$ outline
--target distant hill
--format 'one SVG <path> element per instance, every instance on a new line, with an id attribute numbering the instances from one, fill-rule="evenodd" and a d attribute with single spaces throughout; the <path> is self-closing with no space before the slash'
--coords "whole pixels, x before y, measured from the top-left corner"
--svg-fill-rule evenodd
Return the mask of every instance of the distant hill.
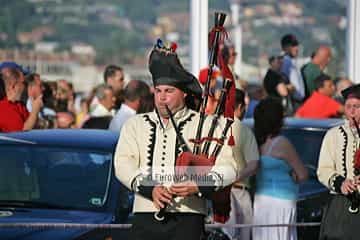
<path id="1" fill-rule="evenodd" d="M 189 21 L 189 0 L 105 0 L 101 1 L 91 0 L 19 0 L 13 1 L 1 0 L 0 17 L 0 48 L 10 49 L 14 48 L 31 49 L 37 41 L 49 41 L 58 43 L 57 51 L 68 51 L 73 43 L 86 43 L 92 45 L 96 50 L 96 62 L 100 64 L 112 63 L 127 64 L 141 63 L 146 56 L 146 52 L 152 45 L 157 37 L 175 37 L 183 46 L 188 44 L 189 36 L 188 26 L 184 23 Z M 295 0 L 291 1 L 279 0 L 241 0 L 242 6 L 242 23 L 244 43 L 243 50 L 243 58 L 246 63 L 257 65 L 262 57 L 279 53 L 279 39 L 281 35 L 290 32 L 295 33 L 302 43 L 304 56 L 309 56 L 314 49 L 320 44 L 330 44 L 334 50 L 334 60 L 329 68 L 334 75 L 344 70 L 345 38 L 344 17 L 346 13 L 345 1 L 339 0 Z M 212 25 L 213 13 L 216 9 L 230 13 L 229 1 L 209 0 L 210 25 Z M 47 26 L 48 31 L 39 31 L 39 26 Z"/>

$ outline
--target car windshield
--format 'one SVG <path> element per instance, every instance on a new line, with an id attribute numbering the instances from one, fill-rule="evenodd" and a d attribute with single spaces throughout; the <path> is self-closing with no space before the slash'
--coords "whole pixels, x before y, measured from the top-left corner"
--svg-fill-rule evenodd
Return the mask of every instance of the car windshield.
<path id="1" fill-rule="evenodd" d="M 103 152 L 86 151 L 75 149 L 52 148 L 48 147 L 36 147 L 32 146 L 0 146 L 0 206 L 4 206 L 45 207 L 56 206 L 60 208 L 84 209 L 97 209 L 103 207 L 106 201 L 110 182 L 112 161 L 112 154 Z"/>

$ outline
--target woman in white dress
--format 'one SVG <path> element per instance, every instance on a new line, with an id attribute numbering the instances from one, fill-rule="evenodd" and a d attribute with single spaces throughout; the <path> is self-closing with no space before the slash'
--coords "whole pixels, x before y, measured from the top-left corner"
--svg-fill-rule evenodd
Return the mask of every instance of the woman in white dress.
<path id="1" fill-rule="evenodd" d="M 280 135 L 280 131 L 283 124 L 284 110 L 280 102 L 276 99 L 268 98 L 261 101 L 256 108 L 254 114 L 254 120 L 255 136 L 260 148 L 260 168 L 256 178 L 256 190 L 254 200 L 254 224 L 287 224 L 296 222 L 296 202 L 298 194 L 298 183 L 306 180 L 308 176 L 307 170 L 301 161 L 294 147 L 286 137 Z M 252 232 L 253 234 L 253 240 L 266 240 L 270 239 L 285 240 L 297 240 L 297 233 L 295 227 L 255 227 Z"/>

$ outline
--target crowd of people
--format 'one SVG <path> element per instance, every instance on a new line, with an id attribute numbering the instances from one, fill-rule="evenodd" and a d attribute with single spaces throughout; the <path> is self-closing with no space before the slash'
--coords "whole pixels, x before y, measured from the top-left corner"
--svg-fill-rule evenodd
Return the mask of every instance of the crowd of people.
<path id="1" fill-rule="evenodd" d="M 342 90 L 354 84 L 348 78 L 340 76 L 333 78 L 328 75 L 325 71 L 327 66 L 331 60 L 331 50 L 330 46 L 322 45 L 315 49 L 310 57 L 310 61 L 302 66 L 298 66 L 296 61 L 299 51 L 299 43 L 294 34 L 287 34 L 281 38 L 281 46 L 283 51 L 283 55 L 273 56 L 269 58 L 269 62 L 270 66 L 264 78 L 263 83 L 264 88 L 267 95 L 279 99 L 282 103 L 285 109 L 287 116 L 293 116 L 301 118 L 327 118 L 342 117 L 344 113 L 344 99 L 340 93 Z"/>
<path id="2" fill-rule="evenodd" d="M 176 55 L 171 52 L 164 55 L 164 50 L 154 49 L 150 57 L 149 67 L 153 80 L 153 86 L 137 79 L 125 82 L 123 68 L 113 65 L 107 66 L 104 72 L 104 83 L 97 86 L 88 94 L 77 94 L 71 83 L 63 79 L 54 82 L 43 80 L 38 73 L 31 73 L 13 61 L 0 63 L 0 132 L 23 131 L 33 129 L 62 128 L 90 128 L 107 129 L 121 134 L 115 156 L 116 175 L 124 185 L 136 193 L 134 211 L 136 216 L 132 230 L 133 239 L 166 239 L 168 232 L 178 233 L 180 239 L 199 239 L 203 232 L 204 216 L 208 214 L 206 199 L 223 186 L 216 185 L 216 180 L 212 174 L 214 185 L 206 188 L 192 183 L 177 183 L 168 188 L 161 185 L 146 185 L 140 167 L 150 167 L 161 174 L 177 161 L 179 143 L 178 134 L 169 120 L 169 110 L 173 114 L 181 134 L 187 141 L 194 137 L 199 115 L 187 105 L 189 96 L 201 97 L 202 87 L 208 79 L 209 68 L 201 69 L 198 79 L 185 71 Z M 229 218 L 227 223 L 262 224 L 296 223 L 296 203 L 299 183 L 306 181 L 308 172 L 290 141 L 280 133 L 284 117 L 290 116 L 302 118 L 325 118 L 346 116 L 353 118 L 356 114 L 350 112 L 349 108 L 359 108 L 360 105 L 348 95 L 344 98 L 342 92 L 354 84 L 344 76 L 333 79 L 324 72 L 331 58 L 331 47 L 319 46 L 312 55 L 310 62 L 301 67 L 296 64 L 300 43 L 293 34 L 286 34 L 280 42 L 284 54 L 268 58 L 270 66 L 261 85 L 249 85 L 235 77 L 236 85 L 234 113 L 235 119 L 231 129 L 235 142 L 233 146 L 224 145 L 220 155 L 222 168 L 214 165 L 213 174 L 225 176 L 225 185 L 231 185 Z M 342 166 L 332 154 L 331 137 L 343 137 L 340 133 L 329 133 L 326 138 L 320 157 L 319 179 L 334 192 L 350 193 L 358 182 L 346 181 L 346 174 L 340 176 L 336 170 Z M 296 228 L 223 228 L 229 238 L 246 240 L 277 239 L 297 239 Z M 208 100 L 205 112 L 210 116 L 214 114 L 225 81 L 219 68 L 214 67 L 211 71 Z M 235 61 L 236 54 L 234 46 L 224 44 L 220 52 L 226 64 L 231 68 Z M 159 225 L 150 214 L 165 206 L 171 213 L 167 222 Z M 244 117 L 254 117 L 254 132 L 240 122 Z M 343 129 L 350 137 L 354 120 L 350 119 L 352 124 Z M 256 186 L 252 191 L 249 179 L 255 176 Z M 340 197 L 331 205 L 344 207 Z M 355 134 L 354 141 L 357 146 L 359 137 Z M 190 159 L 206 160 L 193 155 Z M 253 202 L 250 192 L 254 192 Z M 331 165 L 328 159 L 333 157 Z M 358 101 L 357 93 L 353 96 Z M 349 174 L 354 169 L 348 168 Z M 205 129 L 210 128 L 206 122 Z M 176 203 L 172 205 L 174 196 Z"/>
<path id="3" fill-rule="evenodd" d="M 120 66 L 108 65 L 104 71 L 104 83 L 97 86 L 89 93 L 77 93 L 70 82 L 64 79 L 56 81 L 46 81 L 37 73 L 31 73 L 15 62 L 3 62 L 0 66 L 2 77 L 0 98 L 25 103 L 27 112 L 23 111 L 22 121 L 25 126 L 6 126 L 0 125 L 0 131 L 4 132 L 37 128 L 100 128 L 118 131 L 125 120 L 133 114 L 150 111 L 155 107 L 152 100 L 153 88 L 142 81 L 136 80 L 124 81 L 124 71 Z M 342 117 L 344 113 L 344 100 L 339 92 L 353 84 L 348 78 L 339 76 L 333 78 L 328 75 L 324 71 L 331 59 L 331 47 L 323 45 L 319 46 L 313 53 L 309 62 L 300 67 L 296 63 L 299 50 L 299 42 L 293 34 L 287 34 L 281 39 L 282 55 L 269 57 L 269 68 L 260 85 L 249 84 L 236 76 L 236 86 L 245 93 L 245 107 L 244 118 L 250 118 L 254 117 L 254 110 L 259 101 L 269 96 L 278 99 L 282 104 L 285 110 L 286 116 L 305 118 L 319 118 Z M 229 65 L 234 65 L 236 55 L 235 48 L 231 45 L 223 48 L 222 53 Z M 211 88 L 214 92 L 222 87 L 222 77 L 219 69 L 214 68 L 212 72 L 213 83 Z M 207 69 L 202 69 L 199 75 L 199 83 L 204 84 L 207 79 Z M 14 125 L 16 121 L 10 121 L 15 115 L 9 115 L 9 122 Z M 214 96 L 210 101 L 215 101 L 218 96 Z M 4 106 L 0 111 L 8 112 Z M 15 92 L 10 89 L 17 85 Z"/>
<path id="4" fill-rule="evenodd" d="M 61 79 L 57 81 L 44 81 L 38 73 L 31 73 L 15 62 L 3 62 L 0 66 L 1 75 L 0 88 L 0 112 L 2 116 L 0 122 L 0 132 L 8 132 L 35 129 L 62 128 L 88 128 L 109 129 L 116 132 L 120 131 L 121 126 L 126 119 L 137 113 L 147 112 L 152 110 L 154 106 L 151 100 L 152 94 L 151 89 L 145 82 L 137 80 L 131 80 L 125 85 L 123 69 L 119 66 L 111 65 L 107 66 L 104 72 L 104 83 L 98 85 L 88 94 L 76 93 L 71 83 L 65 79 Z"/>

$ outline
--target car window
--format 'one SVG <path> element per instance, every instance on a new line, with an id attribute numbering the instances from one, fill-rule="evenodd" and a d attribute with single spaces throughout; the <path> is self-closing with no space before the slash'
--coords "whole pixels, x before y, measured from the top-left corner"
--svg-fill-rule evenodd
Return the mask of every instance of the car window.
<path id="1" fill-rule="evenodd" d="M 301 159 L 307 168 L 309 172 L 309 179 L 305 182 L 300 184 L 299 193 L 299 199 L 302 199 L 313 194 L 321 192 L 328 191 L 326 189 L 318 180 L 316 172 L 317 168 L 319 155 L 322 142 L 322 140 L 325 134 L 325 130 L 305 129 L 283 129 L 283 133 L 292 143 L 295 147 Z"/>
<path id="2" fill-rule="evenodd" d="M 0 201 L 8 200 L 11 201 L 27 201 L 42 202 L 60 206 L 84 209 L 92 209 L 102 207 L 106 200 L 108 193 L 111 175 L 112 159 L 112 153 L 96 152 L 74 149 L 68 149 L 27 146 L 0 146 Z"/>
<path id="3" fill-rule="evenodd" d="M 283 133 L 292 143 L 295 147 L 302 161 L 309 167 L 317 168 L 317 164 L 320 150 L 323 137 L 325 133 L 324 131 L 317 130 L 295 129 L 283 129 Z"/>

